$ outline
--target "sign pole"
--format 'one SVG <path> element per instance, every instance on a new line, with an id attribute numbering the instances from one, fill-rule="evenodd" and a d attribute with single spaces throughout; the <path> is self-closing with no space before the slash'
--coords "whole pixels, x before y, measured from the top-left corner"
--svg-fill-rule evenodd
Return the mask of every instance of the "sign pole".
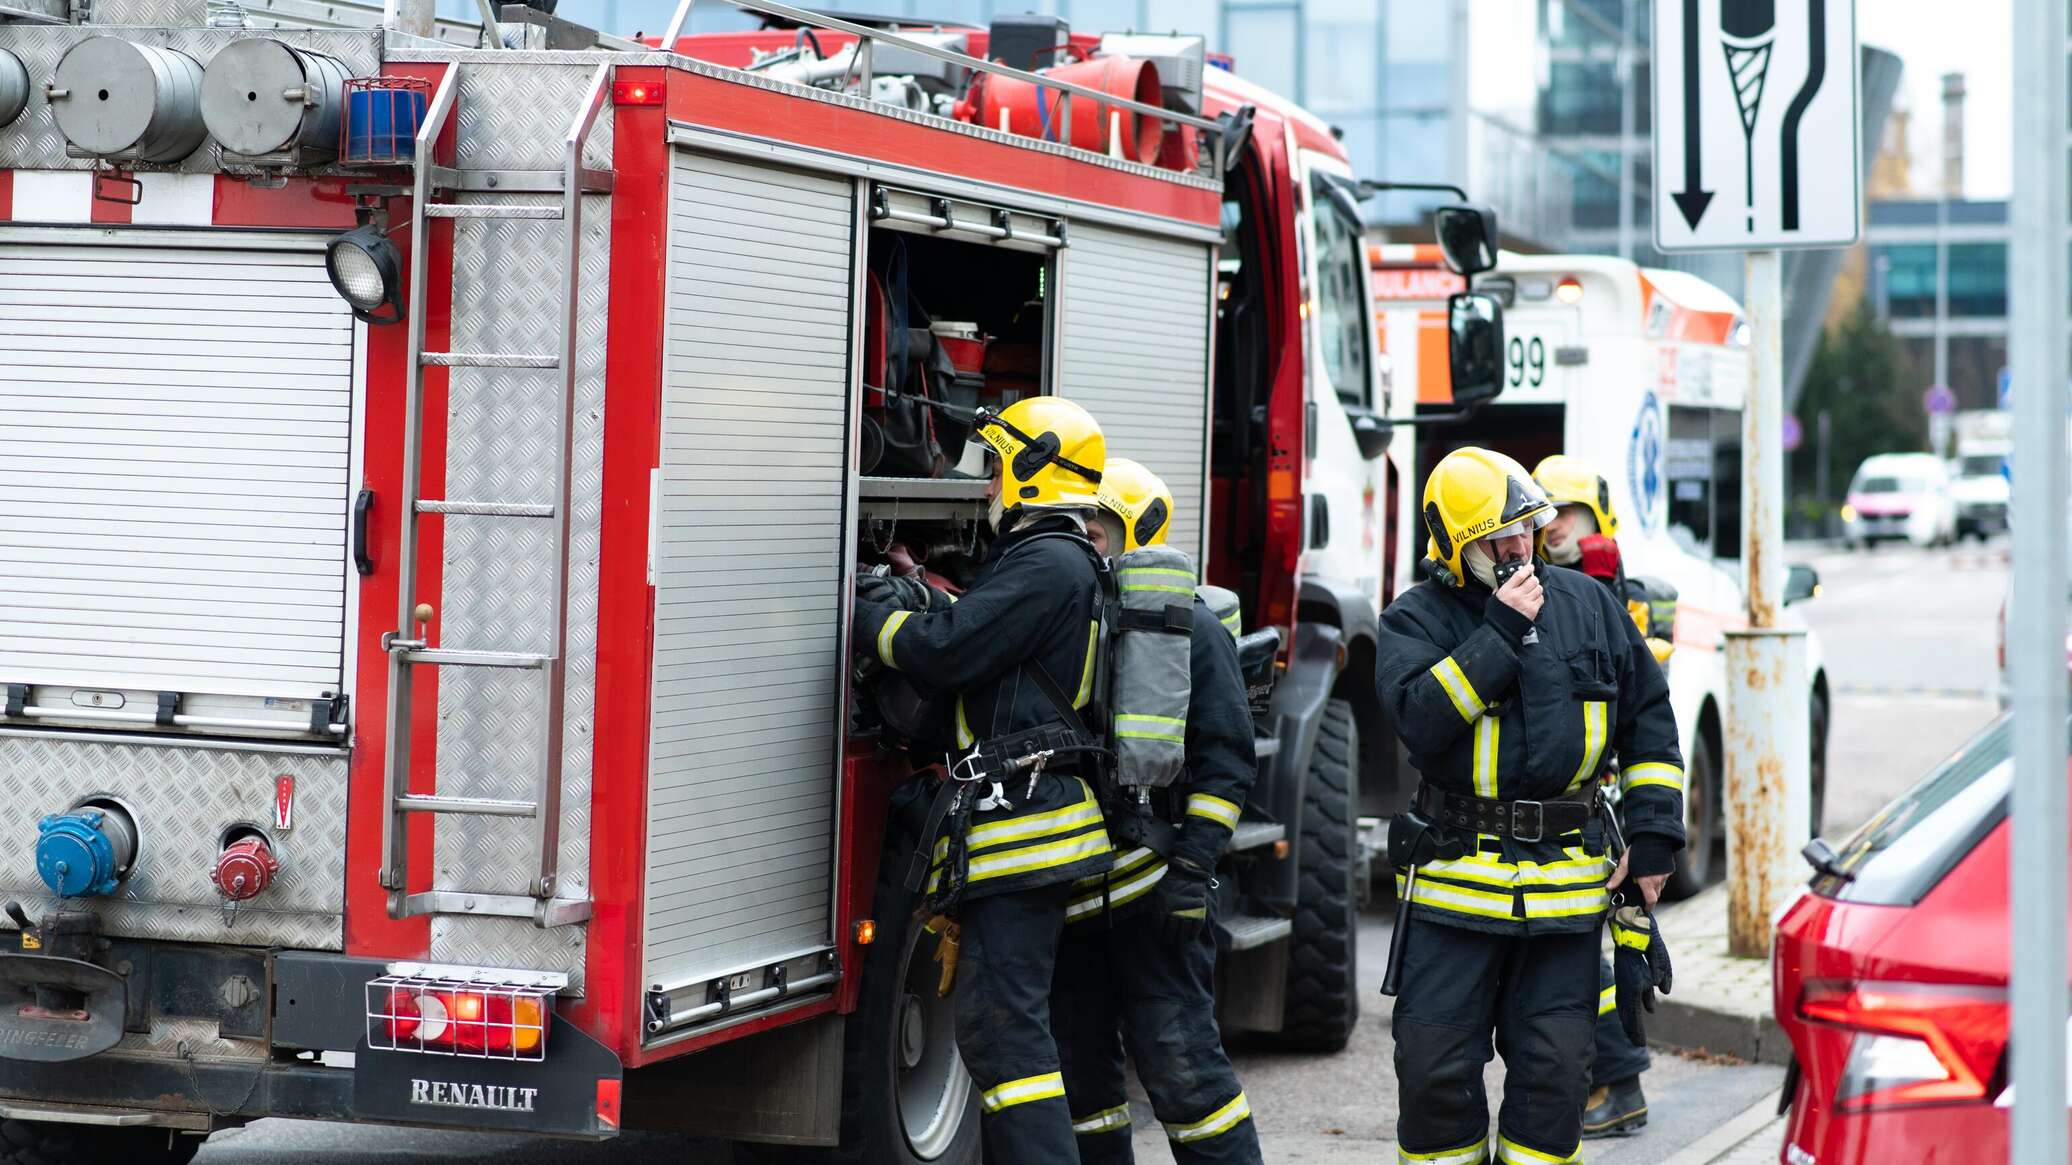
<path id="1" fill-rule="evenodd" d="M 1784 584 L 1784 489 L 1781 255 L 1775 250 L 1748 252 L 1746 304 L 1749 333 L 1749 384 L 1743 412 L 1742 477 L 1742 553 L 1747 601 L 1747 629 L 1727 633 L 1728 709 L 1723 808 L 1728 822 L 1729 948 L 1734 955 L 1760 958 L 1768 953 L 1771 915 L 1805 875 L 1797 856 L 1810 836 L 1810 712 L 1804 630 L 1779 626 Z"/>
<path id="2" fill-rule="evenodd" d="M 2067 982 L 2067 689 L 2065 641 L 2068 360 L 2064 337 L 2068 274 L 2065 247 L 2042 245 L 2010 248 L 2010 359 L 2014 433 L 2012 473 L 2012 589 L 2008 623 L 2022 632 L 2007 638 L 2008 668 L 2012 691 L 2015 772 L 2011 797 L 2011 1027 L 2011 1069 L 2015 1100 L 2011 1123 L 2011 1163 L 2067 1161 Z M 2011 224 L 2017 239 L 2059 239 L 2068 215 L 2067 177 L 2062 153 L 2067 95 L 2064 53 L 2068 14 L 2063 3 L 2017 3 L 2012 21 L 2013 141 Z"/>

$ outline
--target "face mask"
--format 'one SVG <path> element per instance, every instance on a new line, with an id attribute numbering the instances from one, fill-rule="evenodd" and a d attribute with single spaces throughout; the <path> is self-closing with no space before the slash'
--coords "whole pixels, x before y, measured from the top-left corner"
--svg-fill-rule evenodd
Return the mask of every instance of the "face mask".
<path id="1" fill-rule="evenodd" d="M 1471 576 L 1483 585 L 1493 590 L 1497 587 L 1494 558 L 1484 543 L 1478 540 L 1467 545 L 1462 552 L 1463 565 Z"/>

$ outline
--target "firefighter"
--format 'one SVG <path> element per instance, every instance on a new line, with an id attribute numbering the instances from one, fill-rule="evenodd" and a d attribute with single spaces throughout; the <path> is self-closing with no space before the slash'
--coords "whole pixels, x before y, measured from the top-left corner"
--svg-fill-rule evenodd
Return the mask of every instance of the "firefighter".
<path id="1" fill-rule="evenodd" d="M 1612 588 L 1615 598 L 1627 602 L 1623 572 L 1614 542 L 1620 526 L 1607 481 L 1582 459 L 1558 454 L 1544 458 L 1534 469 L 1533 478 L 1556 507 L 1556 517 L 1540 532 L 1544 557 L 1552 564 L 1575 569 Z M 1652 1064 L 1646 1043 L 1630 1040 L 1617 1013 L 1615 979 L 1610 958 L 1600 953 L 1598 1013 L 1595 1028 L 1595 1048 L 1582 1123 L 1584 1139 L 1630 1135 L 1647 1125 L 1648 1106 L 1639 1078 Z M 1649 638 L 1649 647 L 1660 663 L 1666 654 L 1667 641 Z M 1586 558 L 1585 545 L 1593 552 Z"/>
<path id="2" fill-rule="evenodd" d="M 1398 1160 L 1423 1165 L 1472 1165 L 1489 1160 L 1483 1073 L 1494 1042 L 1508 1069 L 1494 1152 L 1497 1162 L 1528 1165 L 1577 1161 L 1596 1005 L 1594 962 L 1612 888 L 1632 877 L 1648 904 L 1658 895 L 1683 840 L 1680 752 L 1665 679 L 1624 608 L 1600 585 L 1532 559 L 1533 535 L 1554 517 L 1554 506 L 1519 464 L 1498 453 L 1466 447 L 1443 458 L 1426 483 L 1422 504 L 1432 559 L 1426 578 L 1383 613 L 1376 681 L 1422 780 L 1410 809 L 1390 822 L 1390 858 L 1409 903 L 1390 958 L 1401 965 L 1393 1028 L 1399 1089 Z M 1627 845 L 1615 870 L 1595 778 L 1610 749 L 1621 759 Z"/>
<path id="3" fill-rule="evenodd" d="M 1070 1107 L 1083 1165 L 1108 1165 L 1133 1161 L 1124 1065 L 1125 1046 L 1181 1165 L 1263 1161 L 1248 1102 L 1224 1048 L 1215 1016 L 1212 981 L 1216 959 L 1213 871 L 1234 830 L 1256 772 L 1253 724 L 1231 630 L 1198 596 L 1192 600 L 1184 771 L 1178 783 L 1152 793 L 1155 818 L 1174 827 L 1165 856 L 1152 846 L 1122 843 L 1113 870 L 1075 882 L 1060 950 L 1053 1003 Z M 1088 533 L 1104 556 L 1166 543 L 1174 502 L 1165 483 L 1136 462 L 1111 458 L 1099 494 L 1102 510 Z"/>
<path id="4" fill-rule="evenodd" d="M 951 916 L 958 926 L 953 985 L 959 1049 L 980 1093 L 984 1157 L 1002 1164 L 1074 1162 L 1077 1150 L 1048 1009 L 1056 952 L 1072 882 L 1110 868 L 1113 853 L 1091 777 L 1101 740 L 1088 733 L 1079 715 L 1093 689 L 1099 594 L 1097 559 L 1086 535 L 1105 459 L 1101 429 L 1080 405 L 1057 397 L 1033 397 L 977 418 L 975 433 L 992 451 L 991 521 L 998 534 L 972 586 L 955 602 L 916 579 L 860 578 L 854 612 L 854 643 L 906 676 L 925 697 L 952 704 L 957 750 L 933 805 L 913 874 L 924 884 L 932 907 Z"/>

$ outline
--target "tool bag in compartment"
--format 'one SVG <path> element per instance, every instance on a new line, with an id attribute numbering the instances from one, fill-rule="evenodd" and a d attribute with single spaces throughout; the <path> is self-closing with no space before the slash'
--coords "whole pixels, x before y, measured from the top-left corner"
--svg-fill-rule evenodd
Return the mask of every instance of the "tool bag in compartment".
<path id="1" fill-rule="evenodd" d="M 1196 571 L 1189 555 L 1167 546 L 1151 546 L 1121 555 L 1114 564 L 1117 589 L 1110 696 L 1116 784 L 1124 788 L 1164 788 L 1176 782 L 1184 770 L 1187 714 L 1191 693 L 1191 640 Z"/>

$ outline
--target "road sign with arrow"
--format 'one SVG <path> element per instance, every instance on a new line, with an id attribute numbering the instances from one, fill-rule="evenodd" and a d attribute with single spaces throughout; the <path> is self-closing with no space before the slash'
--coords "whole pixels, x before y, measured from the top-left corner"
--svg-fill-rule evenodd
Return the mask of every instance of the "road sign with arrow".
<path id="1" fill-rule="evenodd" d="M 1853 0 L 1653 0 L 1654 243 L 1662 251 L 1849 246 L 1860 234 L 1859 76 Z"/>

